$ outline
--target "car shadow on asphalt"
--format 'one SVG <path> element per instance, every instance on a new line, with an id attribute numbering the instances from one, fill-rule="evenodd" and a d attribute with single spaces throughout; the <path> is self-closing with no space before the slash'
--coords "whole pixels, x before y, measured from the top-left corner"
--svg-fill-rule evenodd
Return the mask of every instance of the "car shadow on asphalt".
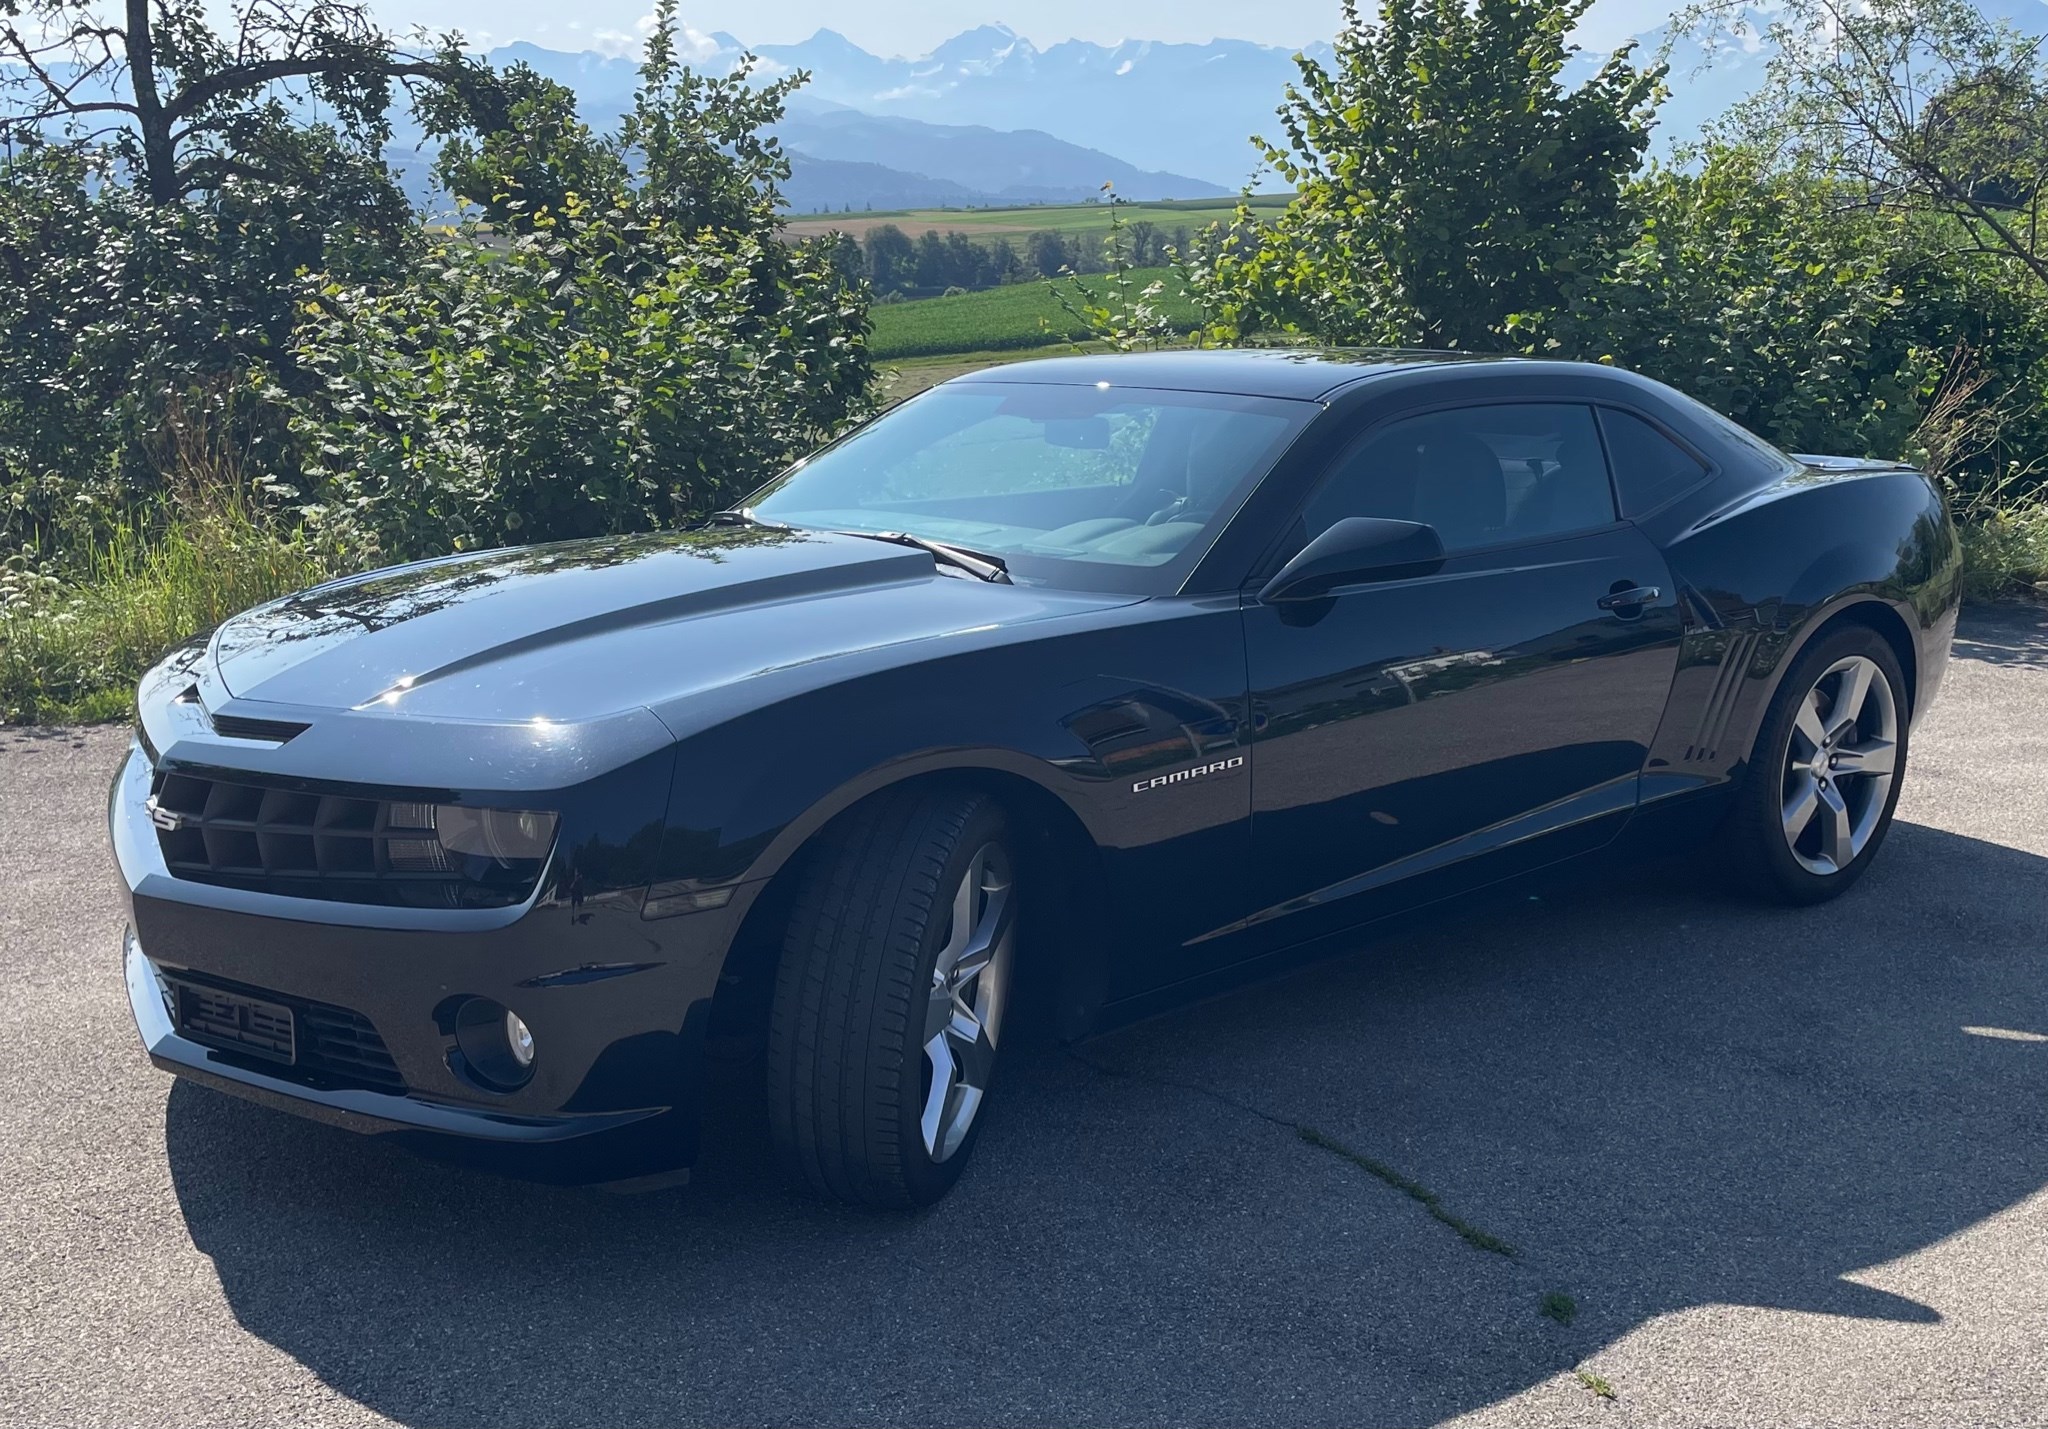
<path id="1" fill-rule="evenodd" d="M 2033 602 L 2010 602 L 1969 608 L 1964 617 L 1951 649 L 1954 657 L 2004 666 L 2048 668 L 2048 604 Z"/>
<path id="2" fill-rule="evenodd" d="M 187 1224 L 241 1324 L 359 1403 L 404 1424 L 1428 1422 L 1490 1404 L 1555 1376 L 1661 1314 L 1722 1303 L 1933 1325 L 1941 1308 L 1899 1291 L 1892 1263 L 1966 1231 L 2048 1185 L 2048 1045 L 2047 858 L 1903 823 L 1868 880 L 1836 905 L 1800 911 L 1754 909 L 1704 892 L 1681 866 L 1628 889 L 1584 886 L 1381 938 L 1368 948 L 1085 1044 L 1023 1048 L 969 1171 L 949 1201 L 919 1216 L 877 1217 L 825 1206 L 787 1187 L 748 1117 L 728 1117 L 689 1189 L 630 1197 L 529 1185 L 447 1167 L 180 1083 L 167 1104 L 168 1159 Z"/>

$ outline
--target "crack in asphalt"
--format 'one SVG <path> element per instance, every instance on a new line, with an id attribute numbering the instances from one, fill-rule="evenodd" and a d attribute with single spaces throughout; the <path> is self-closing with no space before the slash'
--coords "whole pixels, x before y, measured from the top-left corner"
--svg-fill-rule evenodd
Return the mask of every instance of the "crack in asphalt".
<path id="1" fill-rule="evenodd" d="M 1311 1125 L 1259 1107 L 1207 1086 L 1149 1073 L 1107 1066 L 1070 1046 L 1064 1049 L 1070 1057 L 1102 1076 L 1136 1080 L 1199 1095 L 1293 1132 L 1300 1142 L 1341 1158 L 1423 1206 L 1428 1214 L 1474 1248 L 1518 1261 L 1520 1252 L 1507 1241 L 1453 1213 L 1435 1192 L 1393 1167 L 1356 1150 Z"/>

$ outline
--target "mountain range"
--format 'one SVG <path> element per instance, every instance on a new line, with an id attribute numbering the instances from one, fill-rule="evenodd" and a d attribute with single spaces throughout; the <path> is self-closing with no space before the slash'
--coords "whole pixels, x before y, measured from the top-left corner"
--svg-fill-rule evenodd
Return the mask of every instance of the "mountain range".
<path id="1" fill-rule="evenodd" d="M 928 204 L 1070 202 L 1093 195 L 1108 181 L 1126 198 L 1203 197 L 1238 191 L 1258 163 L 1249 136 L 1274 129 L 1273 110 L 1296 69 L 1293 49 L 1233 40 L 1181 45 L 1134 41 L 1110 47 L 1072 40 L 1041 50 L 1003 25 L 986 25 L 966 32 L 917 58 L 875 56 L 829 28 L 797 44 L 752 46 L 762 78 L 804 70 L 811 80 L 794 98 L 780 134 L 796 165 L 789 196 L 793 208 L 924 206 Z M 490 51 L 493 64 L 521 62 L 577 90 L 587 121 L 600 126 L 629 106 L 637 78 L 634 58 L 559 52 L 522 42 Z M 704 70 L 727 69 L 748 49 L 730 34 L 718 33 L 690 58 Z M 910 202 L 863 202 L 857 186 L 884 182 L 930 195 Z M 849 187 L 823 202 L 810 202 L 814 188 Z M 1332 47 L 1316 43 L 1304 52 L 1327 60 Z M 876 176 L 873 165 L 903 177 Z M 869 165 L 856 174 L 838 166 Z"/>
<path id="2" fill-rule="evenodd" d="M 1042 49 L 1001 24 L 971 28 L 919 57 L 880 57 L 827 28 L 798 43 L 752 46 L 762 79 L 804 70 L 810 81 L 792 97 L 778 132 L 794 168 L 784 194 L 793 212 L 1068 203 L 1095 197 L 1106 182 L 1130 199 L 1212 197 L 1239 190 L 1259 167 L 1252 134 L 1278 135 L 1275 108 L 1298 71 L 1296 55 L 1329 63 L 1334 47 L 1321 41 L 1295 49 L 1224 38 L 1201 44 L 1128 41 L 1109 46 L 1071 39 Z M 1636 39 L 1639 63 L 1669 48 L 1671 94 L 1661 108 L 1653 148 L 1665 154 L 1763 82 L 1769 48 L 1723 47 L 1710 58 L 1693 37 L 1653 28 Z M 494 65 L 522 63 L 574 89 L 586 121 L 609 130 L 630 106 L 638 81 L 638 57 L 553 50 L 521 41 L 488 52 Z M 409 191 L 431 206 L 446 206 L 428 193 L 429 154 L 402 120 L 389 155 Z M 689 33 L 688 63 L 705 72 L 728 72 L 749 49 L 734 35 Z M 1976 0 L 2027 34 L 2048 34 L 2048 0 Z M 1609 51 L 1587 47 L 1574 56 L 1565 81 L 1575 84 L 1603 64 Z"/>

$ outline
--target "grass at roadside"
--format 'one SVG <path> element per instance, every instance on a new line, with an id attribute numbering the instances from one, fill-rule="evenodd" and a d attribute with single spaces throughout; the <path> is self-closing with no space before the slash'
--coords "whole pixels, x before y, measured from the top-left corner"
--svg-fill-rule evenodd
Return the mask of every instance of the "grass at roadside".
<path id="1" fill-rule="evenodd" d="M 0 570 L 0 721 L 54 723 L 126 719 L 136 678 L 170 646 L 254 604 L 318 582 L 327 574 L 316 554 L 301 541 L 278 537 L 255 523 L 244 510 L 229 504 L 178 520 L 158 532 L 124 529 L 90 551 L 71 554 L 69 576 L 41 575 L 22 569 Z"/>
<path id="2" fill-rule="evenodd" d="M 1965 561 L 1964 594 L 1970 600 L 2048 594 L 2048 497 L 2025 502 L 1964 523 L 1960 528 Z"/>
<path id="3" fill-rule="evenodd" d="M 869 346 L 879 362 L 906 358 L 1039 347 L 1049 343 L 1087 337 L 1087 327 L 1064 310 L 1046 282 L 1034 281 L 952 296 L 878 305 L 873 310 L 873 330 Z M 1163 268 L 1136 270 L 1131 276 L 1144 285 L 1158 279 L 1169 284 L 1160 304 L 1173 320 L 1193 329 L 1199 318 L 1194 306 L 1173 288 L 1174 270 Z M 1105 280 L 1097 274 L 1083 280 L 1098 291 Z"/>

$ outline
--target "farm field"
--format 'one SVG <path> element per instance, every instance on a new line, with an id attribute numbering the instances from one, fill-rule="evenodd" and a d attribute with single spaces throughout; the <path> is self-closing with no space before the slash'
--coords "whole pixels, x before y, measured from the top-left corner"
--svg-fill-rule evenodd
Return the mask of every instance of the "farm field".
<path id="1" fill-rule="evenodd" d="M 981 291 L 934 298 L 880 304 L 874 307 L 870 349 L 879 361 L 1035 347 L 1085 336 L 1085 327 L 1063 309 L 1046 281 L 1029 281 Z M 1191 328 L 1199 321 L 1196 309 L 1173 289 L 1174 270 L 1164 267 L 1136 270 L 1132 275 L 1141 285 L 1163 279 L 1170 285 L 1162 305 L 1175 320 Z M 1093 275 L 1083 280 L 1098 292 L 1107 281 L 1103 275 Z"/>
<path id="2" fill-rule="evenodd" d="M 1235 199 L 1222 198 L 1121 204 L 1037 205 L 998 209 L 930 209 L 827 214 L 795 215 L 786 220 L 786 231 L 797 238 L 844 231 L 859 239 L 871 229 L 891 224 L 914 236 L 928 230 L 958 231 L 982 238 L 1047 230 L 1076 235 L 1107 233 L 1112 212 L 1119 212 L 1126 222 L 1148 221 L 1166 227 L 1200 228 L 1212 222 L 1229 220 L 1235 212 Z M 1291 195 L 1257 195 L 1251 200 L 1255 209 L 1282 209 Z"/>

